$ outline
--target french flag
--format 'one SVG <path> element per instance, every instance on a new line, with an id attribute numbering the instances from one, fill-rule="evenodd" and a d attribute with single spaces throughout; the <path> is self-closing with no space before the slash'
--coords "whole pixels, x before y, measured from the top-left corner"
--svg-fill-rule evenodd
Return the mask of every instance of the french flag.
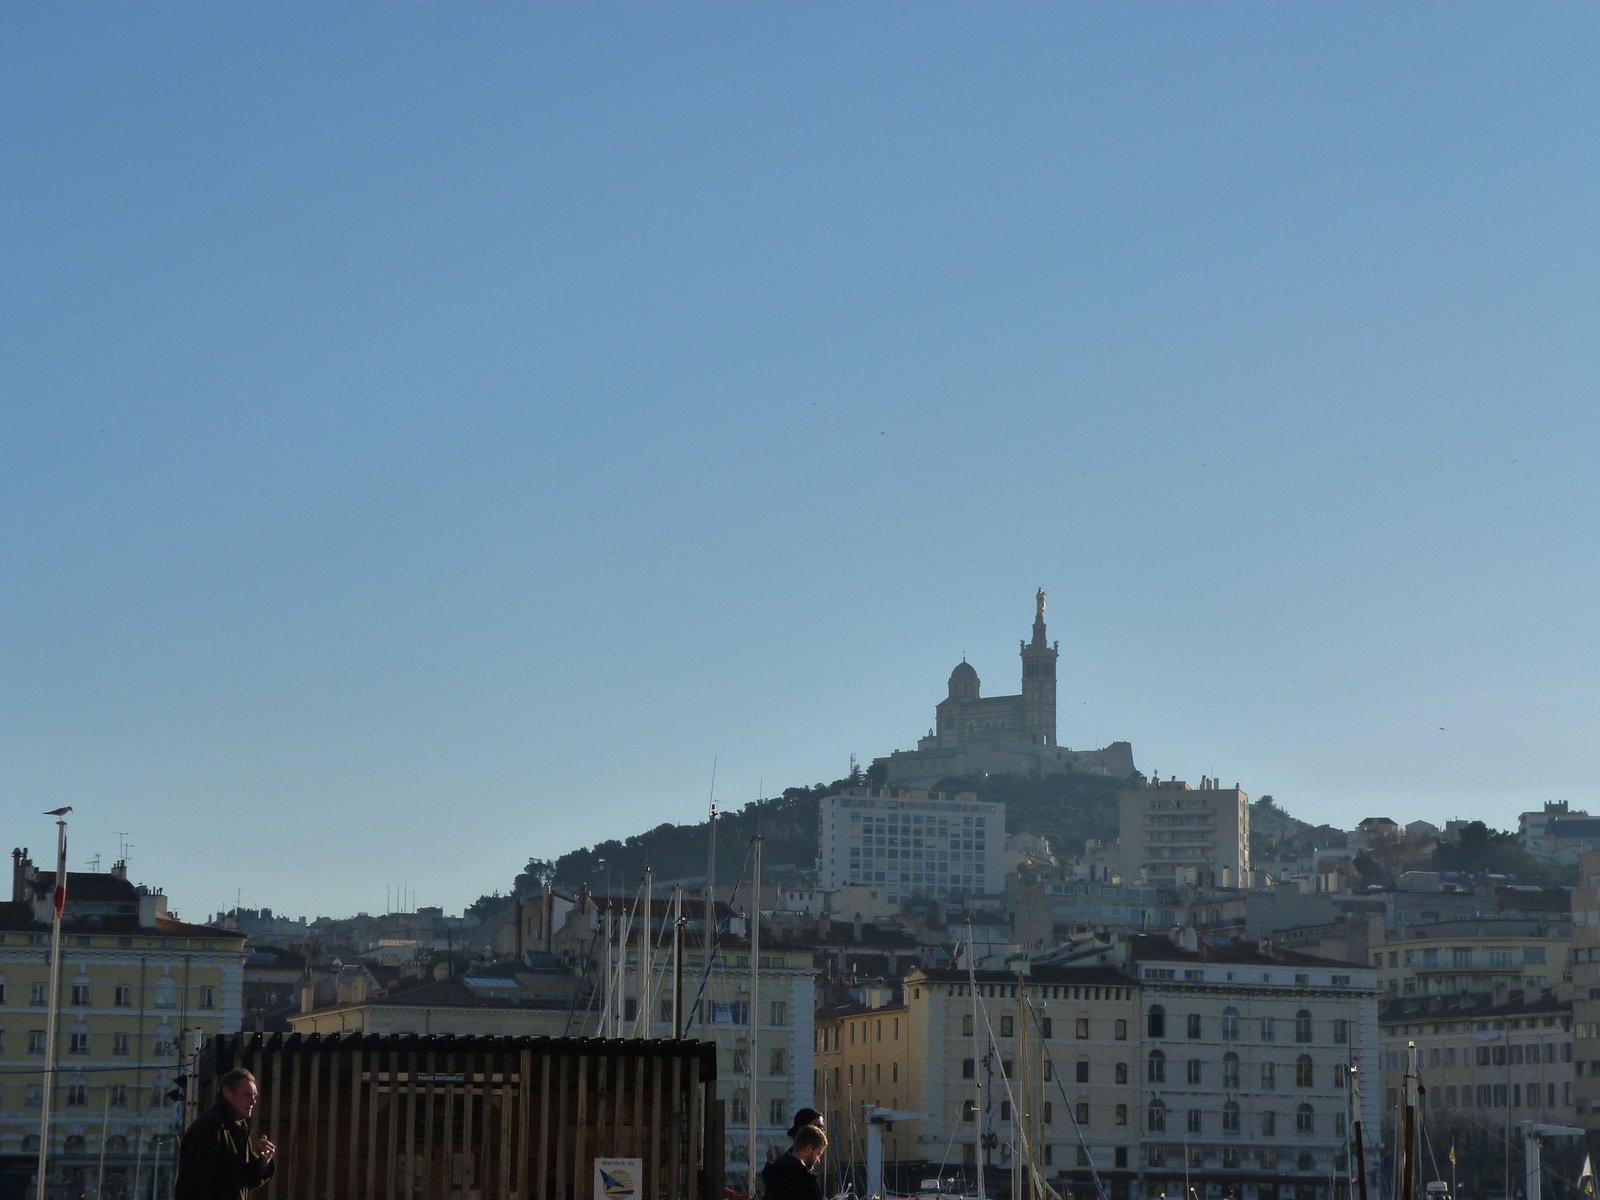
<path id="1" fill-rule="evenodd" d="M 60 843 L 53 898 L 55 920 L 59 920 L 63 918 L 67 891 L 67 872 L 66 839 L 64 831 Z"/>

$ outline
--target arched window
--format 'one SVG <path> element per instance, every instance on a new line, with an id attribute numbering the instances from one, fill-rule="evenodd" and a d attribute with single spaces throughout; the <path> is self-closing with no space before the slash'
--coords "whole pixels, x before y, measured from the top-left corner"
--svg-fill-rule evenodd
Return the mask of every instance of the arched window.
<path id="1" fill-rule="evenodd" d="M 106 1145 L 107 1151 L 111 1153 L 125 1153 L 128 1148 L 128 1141 L 126 1136 L 121 1134 L 113 1134 L 108 1137 Z"/>
<path id="2" fill-rule="evenodd" d="M 1295 1019 L 1295 1038 L 1297 1042 L 1308 1043 L 1312 1041 L 1312 1017 L 1309 1010 L 1302 1009 L 1297 1011 Z"/>
<path id="3" fill-rule="evenodd" d="M 1240 1060 L 1237 1054 L 1230 1051 L 1223 1056 L 1222 1085 L 1225 1089 L 1237 1090 L 1240 1086 Z"/>
<path id="4" fill-rule="evenodd" d="M 1126 1126 L 1128 1121 L 1128 1109 L 1126 1104 L 1117 1104 L 1115 1107 L 1115 1124 L 1119 1126 Z"/>
<path id="5" fill-rule="evenodd" d="M 1239 1036 L 1239 1014 L 1237 1008 L 1229 1007 L 1224 1009 L 1222 1016 L 1222 1039 L 1227 1040 L 1237 1040 Z"/>
<path id="6" fill-rule="evenodd" d="M 1166 1132 L 1166 1105 L 1159 1099 L 1153 1099 L 1150 1103 L 1147 1117 L 1148 1131 L 1154 1133 Z"/>
<path id="7" fill-rule="evenodd" d="M 1148 1036 L 1154 1038 L 1165 1038 L 1165 1014 L 1163 1005 L 1156 1004 L 1149 1009 L 1147 1022 Z"/>
<path id="8" fill-rule="evenodd" d="M 1312 1106 L 1306 1102 L 1297 1107 L 1296 1114 L 1296 1130 L 1297 1134 L 1311 1135 L 1314 1131 L 1314 1111 Z"/>
<path id="9" fill-rule="evenodd" d="M 1314 1066 L 1312 1058 L 1308 1055 L 1300 1055 L 1296 1062 L 1296 1087 L 1309 1089 L 1314 1086 Z"/>
<path id="10" fill-rule="evenodd" d="M 1229 1100 L 1223 1106 L 1222 1123 L 1223 1133 L 1237 1136 L 1240 1132 L 1240 1124 L 1241 1112 L 1239 1104 L 1235 1101 Z"/>
<path id="11" fill-rule="evenodd" d="M 1152 1083 L 1164 1083 L 1166 1078 L 1165 1065 L 1165 1054 L 1159 1050 L 1153 1050 L 1148 1057 L 1147 1082 Z"/>

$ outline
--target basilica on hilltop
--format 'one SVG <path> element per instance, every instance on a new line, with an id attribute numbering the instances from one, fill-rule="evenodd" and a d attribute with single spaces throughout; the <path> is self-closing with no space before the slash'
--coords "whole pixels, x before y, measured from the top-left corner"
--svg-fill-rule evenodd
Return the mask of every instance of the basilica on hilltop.
<path id="1" fill-rule="evenodd" d="M 889 787 L 929 788 L 948 778 L 1006 774 L 1035 777 L 1061 773 L 1091 773 L 1131 779 L 1136 778 L 1131 743 L 1118 741 L 1099 750 L 1075 751 L 1058 745 L 1056 706 L 1059 644 L 1046 639 L 1044 590 L 1036 592 L 1036 610 L 1031 639 L 1020 644 L 1021 679 L 1020 694 L 984 697 L 976 670 L 964 659 L 950 673 L 947 696 L 935 706 L 935 724 L 912 751 L 897 751 L 874 762 L 887 768 L 886 782 Z"/>

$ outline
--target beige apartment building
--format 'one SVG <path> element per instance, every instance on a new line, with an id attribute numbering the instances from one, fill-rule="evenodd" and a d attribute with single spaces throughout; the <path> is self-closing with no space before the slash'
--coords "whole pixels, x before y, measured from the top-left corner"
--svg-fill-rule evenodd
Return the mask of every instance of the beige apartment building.
<path id="1" fill-rule="evenodd" d="M 1571 954 L 1573 1041 L 1574 1056 L 1573 1101 L 1575 1123 L 1591 1131 L 1600 1131 L 1600 851 L 1582 854 L 1579 863 L 1579 876 L 1572 903 Z"/>
<path id="2" fill-rule="evenodd" d="M 829 1114 L 836 1168 L 856 1166 L 858 1190 L 866 1156 L 865 1105 L 918 1114 L 916 1119 L 895 1120 L 881 1131 L 887 1186 L 890 1191 L 912 1189 L 924 1176 L 959 1174 L 970 1185 L 981 1167 L 1003 1174 L 1017 1168 L 1026 1153 L 1046 1178 L 1061 1188 L 1092 1194 L 1091 1163 L 1116 1200 L 1136 1195 L 1133 1186 L 1138 1137 L 1137 1002 L 1133 978 L 1111 966 L 1036 967 L 1027 976 L 1005 971 L 908 973 L 895 999 L 818 1014 L 815 1107 Z"/>
<path id="3" fill-rule="evenodd" d="M 1460 1141 L 1462 1174 L 1479 1180 L 1474 1194 L 1514 1195 L 1522 1185 L 1519 1123 L 1530 1122 L 1563 1126 L 1575 1123 L 1572 1002 L 1549 991 L 1518 993 L 1499 1003 L 1491 994 L 1438 994 L 1390 999 L 1383 1006 L 1380 1018 L 1382 1053 L 1381 1084 L 1386 1142 L 1391 1145 L 1410 1044 L 1416 1045 L 1429 1131 L 1436 1144 Z M 1488 1132 L 1495 1142 L 1492 1152 L 1467 1159 L 1475 1130 Z M 1510 1161 L 1511 1188 L 1505 1188 L 1506 1157 L 1500 1150 L 1509 1141 L 1517 1150 Z"/>
<path id="4" fill-rule="evenodd" d="M 1372 944 L 1368 958 L 1388 996 L 1474 995 L 1489 994 L 1505 1002 L 1514 991 L 1530 994 L 1559 985 L 1567 979 L 1572 925 L 1564 914 L 1558 919 L 1535 917 L 1470 917 L 1409 926 Z"/>

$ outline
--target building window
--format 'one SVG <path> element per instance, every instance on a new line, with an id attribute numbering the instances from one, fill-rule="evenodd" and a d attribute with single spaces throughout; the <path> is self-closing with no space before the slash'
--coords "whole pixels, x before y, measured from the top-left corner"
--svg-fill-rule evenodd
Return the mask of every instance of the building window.
<path id="1" fill-rule="evenodd" d="M 1199 1134 L 1203 1133 L 1202 1110 L 1196 1108 L 1188 1110 L 1187 1117 L 1187 1132 L 1193 1134 Z"/>
<path id="2" fill-rule="evenodd" d="M 1231 1006 L 1224 1010 L 1222 1018 L 1222 1039 L 1227 1040 L 1237 1040 L 1239 1036 L 1239 1011 Z"/>
<path id="3" fill-rule="evenodd" d="M 1276 1129 L 1275 1112 L 1271 1110 L 1261 1112 L 1261 1136 L 1270 1138 L 1276 1136 Z"/>
<path id="4" fill-rule="evenodd" d="M 1011 1121 L 1011 1102 L 1008 1100 L 1002 1100 L 1000 1106 L 1000 1120 L 1006 1122 Z"/>
<path id="5" fill-rule="evenodd" d="M 1042 1123 L 1047 1124 L 1052 1123 L 1053 1117 L 1053 1104 L 1049 1101 L 1044 1101 L 1042 1107 Z"/>
<path id="6" fill-rule="evenodd" d="M 1117 1019 L 1114 1024 L 1114 1040 L 1121 1041 L 1127 1040 L 1127 1021 L 1124 1019 Z"/>
<path id="7" fill-rule="evenodd" d="M 1079 1126 L 1087 1128 L 1090 1124 L 1090 1111 L 1088 1101 L 1080 1101 L 1076 1103 L 1075 1114 L 1076 1120 Z"/>
<path id="8" fill-rule="evenodd" d="M 1164 1083 L 1166 1078 L 1164 1053 L 1159 1050 L 1153 1050 L 1148 1057 L 1147 1076 L 1147 1083 Z M 39 1052 L 42 1053 L 42 1032 L 39 1036 L 41 1043 Z"/>
<path id="9" fill-rule="evenodd" d="M 1152 1038 L 1165 1038 L 1165 1015 L 1163 1005 L 1153 1005 L 1148 1012 L 1148 1036 Z"/>
<path id="10" fill-rule="evenodd" d="M 1240 1086 L 1240 1059 L 1236 1053 L 1230 1052 L 1223 1057 L 1222 1087 L 1227 1090 L 1237 1090 Z"/>
<path id="11" fill-rule="evenodd" d="M 1314 1110 L 1310 1104 L 1300 1104 L 1296 1111 L 1296 1130 L 1297 1134 L 1311 1135 L 1314 1131 Z"/>
<path id="12" fill-rule="evenodd" d="M 966 1037 L 972 1037 L 974 1034 L 974 1019 L 972 1014 L 965 1014 L 962 1018 L 962 1035 Z"/>
<path id="13" fill-rule="evenodd" d="M 1300 1043 L 1308 1043 L 1312 1041 L 1312 1017 L 1309 1010 L 1301 1009 L 1296 1013 L 1295 1022 L 1295 1040 Z"/>
<path id="14" fill-rule="evenodd" d="M 1166 1131 L 1166 1106 L 1160 1099 L 1151 1100 L 1147 1113 L 1148 1132 L 1159 1133 Z"/>
<path id="15" fill-rule="evenodd" d="M 1080 1040 L 1089 1038 L 1089 1022 L 1087 1017 L 1078 1017 L 1075 1022 L 1075 1037 Z"/>
<path id="16" fill-rule="evenodd" d="M 1200 1059 L 1188 1059 L 1186 1065 L 1186 1082 L 1191 1085 L 1200 1085 L 1202 1081 L 1202 1063 Z"/>
<path id="17" fill-rule="evenodd" d="M 1187 1015 L 1186 1028 L 1186 1034 L 1189 1039 L 1198 1039 L 1202 1036 L 1201 1027 L 1201 1016 L 1197 1013 L 1192 1013 Z"/>
<path id="18" fill-rule="evenodd" d="M 76 1055 L 87 1055 L 90 1051 L 90 1034 L 83 1030 L 75 1030 L 69 1033 L 69 1042 L 68 1053 Z"/>
<path id="19" fill-rule="evenodd" d="M 154 1008 L 175 1008 L 177 1004 L 177 986 L 175 981 L 169 977 L 165 977 L 156 983 L 154 993 Z"/>
<path id="20" fill-rule="evenodd" d="M 1271 1061 L 1266 1061 L 1261 1064 L 1261 1088 L 1265 1091 L 1271 1091 L 1275 1089 L 1275 1064 Z"/>
<path id="21" fill-rule="evenodd" d="M 45 1032 L 41 1030 L 29 1030 L 28 1054 L 44 1055 L 45 1047 Z"/>
<path id="22" fill-rule="evenodd" d="M 782 1124 L 786 1119 L 786 1103 L 783 1097 L 774 1097 L 769 1102 L 768 1123 L 775 1125 Z"/>
<path id="23" fill-rule="evenodd" d="M 128 1056 L 130 1052 L 130 1035 L 126 1032 L 115 1032 L 112 1036 L 112 1056 Z"/>
<path id="24" fill-rule="evenodd" d="M 1275 1022 L 1273 1017 L 1267 1016 L 1262 1016 L 1260 1024 L 1260 1041 L 1269 1043 L 1275 1041 Z"/>
<path id="25" fill-rule="evenodd" d="M 110 1106 L 114 1108 L 125 1108 L 127 1104 L 127 1089 L 125 1084 L 111 1084 L 108 1089 Z"/>
<path id="26" fill-rule="evenodd" d="M 1114 1067 L 1114 1080 L 1117 1085 L 1126 1085 L 1128 1081 L 1128 1068 L 1126 1063 L 1122 1062 L 1117 1062 Z"/>
<path id="27" fill-rule="evenodd" d="M 1079 1059 L 1076 1064 L 1076 1073 L 1075 1082 L 1082 1084 L 1087 1084 L 1090 1080 L 1090 1065 L 1087 1059 Z"/>
<path id="28" fill-rule="evenodd" d="M 42 1008 L 48 1007 L 48 988 L 46 983 L 32 983 L 30 987 L 30 1006 Z"/>
<path id="29" fill-rule="evenodd" d="M 71 994 L 70 1005 L 74 1007 L 90 1007 L 90 988 L 88 984 L 82 983 L 74 983 L 71 988 Z"/>
<path id="30" fill-rule="evenodd" d="M 1009 1014 L 1002 1014 L 1000 1024 L 1000 1036 L 1005 1037 L 1010 1037 L 1014 1035 L 1014 1024 L 1013 1017 Z"/>
<path id="31" fill-rule="evenodd" d="M 769 1054 L 768 1074 L 773 1075 L 782 1075 L 785 1071 L 785 1051 L 782 1047 L 772 1048 Z"/>
<path id="32" fill-rule="evenodd" d="M 1301 1055 L 1296 1062 L 1296 1087 L 1308 1089 L 1314 1087 L 1314 1068 L 1313 1061 L 1309 1055 Z"/>
<path id="33" fill-rule="evenodd" d="M 1126 1104 L 1117 1104 L 1114 1109 L 1114 1121 L 1117 1126 L 1126 1126 L 1127 1122 L 1128 1110 Z"/>
<path id="34" fill-rule="evenodd" d="M 87 1084 L 80 1082 L 72 1082 L 67 1085 L 66 1092 L 66 1106 L 70 1108 L 82 1108 L 87 1106 Z"/>
<path id="35" fill-rule="evenodd" d="M 118 984 L 114 989 L 114 1007 L 126 1008 L 133 1007 L 131 998 L 132 990 L 131 986 Z"/>
<path id="36" fill-rule="evenodd" d="M 1349 1040 L 1349 1020 L 1342 1018 L 1334 1020 L 1333 1027 L 1334 1042 L 1338 1044 L 1347 1044 Z"/>
<path id="37" fill-rule="evenodd" d="M 1240 1135 L 1241 1129 L 1240 1125 L 1241 1113 L 1239 1104 L 1235 1101 L 1230 1100 L 1224 1103 L 1222 1114 L 1222 1127 L 1225 1134 L 1236 1136 Z"/>
<path id="38" fill-rule="evenodd" d="M 770 1024 L 776 1026 L 783 1026 L 787 1024 L 787 1005 L 785 1000 L 775 1000 L 771 1002 L 769 1011 L 770 1017 Z M 204 997 L 204 992 L 212 992 L 211 988 L 204 989 L 201 1007 L 205 1008 L 214 1007 L 214 1004 L 206 1003 Z"/>
<path id="39" fill-rule="evenodd" d="M 962 1072 L 964 1079 L 973 1079 L 975 1076 L 975 1060 L 969 1057 L 963 1059 Z"/>

